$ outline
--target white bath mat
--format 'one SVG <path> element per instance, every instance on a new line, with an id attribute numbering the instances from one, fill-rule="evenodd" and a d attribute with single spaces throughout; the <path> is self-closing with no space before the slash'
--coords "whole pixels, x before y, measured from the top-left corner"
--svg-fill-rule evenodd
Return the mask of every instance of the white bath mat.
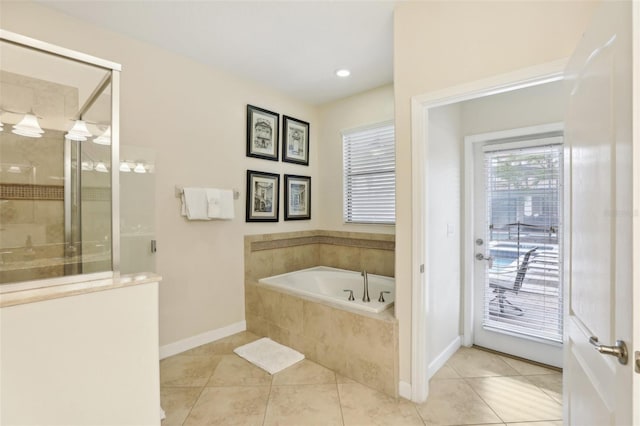
<path id="1" fill-rule="evenodd" d="M 274 374 L 306 358 L 303 354 L 265 337 L 234 349 L 234 352 L 251 363 L 265 370 L 271 374 Z"/>

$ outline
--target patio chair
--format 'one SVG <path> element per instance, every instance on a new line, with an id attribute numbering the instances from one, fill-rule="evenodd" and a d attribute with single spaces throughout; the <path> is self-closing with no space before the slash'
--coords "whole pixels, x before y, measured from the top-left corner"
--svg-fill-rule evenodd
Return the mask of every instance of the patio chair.
<path id="1" fill-rule="evenodd" d="M 521 316 L 524 314 L 523 309 L 515 305 L 508 300 L 506 294 L 507 291 L 511 291 L 517 294 L 521 288 L 527 271 L 529 267 L 530 259 L 533 252 L 537 250 L 536 246 L 525 253 L 522 262 L 519 267 L 514 281 L 512 285 L 507 285 L 503 282 L 497 281 L 490 281 L 489 286 L 493 288 L 496 295 L 491 301 L 490 303 L 497 299 L 500 310 L 500 315 L 505 315 L 505 304 L 507 304 L 515 311 L 514 315 Z"/>

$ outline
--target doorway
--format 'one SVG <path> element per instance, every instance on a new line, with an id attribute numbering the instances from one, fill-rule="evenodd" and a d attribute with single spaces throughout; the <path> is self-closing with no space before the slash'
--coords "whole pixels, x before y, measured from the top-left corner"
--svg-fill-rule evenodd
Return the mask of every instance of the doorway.
<path id="1" fill-rule="evenodd" d="M 471 217 L 467 212 L 473 208 L 473 200 L 468 197 L 465 190 L 475 179 L 468 171 L 473 169 L 473 159 L 465 157 L 464 136 L 562 121 L 562 117 L 549 113 L 553 111 L 563 111 L 562 102 L 551 102 L 539 108 L 540 112 L 531 122 L 517 121 L 522 118 L 530 119 L 534 116 L 528 112 L 533 105 L 541 106 L 536 97 L 545 91 L 556 91 L 556 100 L 562 99 L 562 75 L 565 63 L 560 61 L 490 80 L 477 82 L 474 87 L 466 86 L 450 89 L 449 93 L 442 92 L 412 99 L 415 122 L 427 125 L 414 127 L 414 139 L 425 143 L 413 145 L 414 174 L 414 210 L 427 213 L 413 225 L 414 234 L 422 237 L 414 239 L 413 319 L 412 336 L 413 358 L 411 389 L 411 398 L 415 401 L 425 400 L 428 393 L 428 381 L 461 345 L 470 346 L 474 344 L 474 325 L 473 280 L 474 250 Z M 502 97 L 520 96 L 521 100 L 508 99 L 501 113 L 487 114 L 495 109 L 488 106 Z M 450 137 L 447 143 L 441 143 L 444 136 Z M 456 213 L 449 212 L 451 205 L 455 207 Z M 437 331 L 428 325 L 438 324 Z M 433 197 L 446 197 L 441 200 Z"/>
<path id="2" fill-rule="evenodd" d="M 614 2 L 601 5 L 575 52 L 566 73 L 570 88 L 568 113 L 565 122 L 571 171 L 567 175 L 567 210 L 563 237 L 568 254 L 564 269 L 568 284 L 565 293 L 566 331 L 565 340 L 564 421 L 568 424 L 630 424 L 639 418 L 637 396 L 640 387 L 637 343 L 639 334 L 637 315 L 638 276 L 632 262 L 638 258 L 638 214 L 638 133 L 634 113 L 640 103 L 631 83 L 640 81 L 637 64 L 638 46 L 631 42 L 639 37 L 640 7 L 634 2 Z M 415 213 L 429 210 L 433 203 L 427 203 L 423 179 L 428 167 L 426 153 L 432 125 L 426 123 L 433 108 L 492 93 L 513 90 L 519 85 L 534 86 L 554 74 L 553 67 L 546 67 L 549 74 L 535 68 L 412 99 L 414 154 L 413 192 L 414 272 L 434 249 L 423 233 L 423 217 Z M 419 334 L 427 331 L 426 321 L 434 325 L 432 314 L 425 309 L 430 278 L 413 273 L 412 373 L 414 400 L 426 398 L 429 383 L 420 374 L 421 363 L 430 347 L 421 346 Z M 464 344 L 473 344 L 472 321 L 468 316 L 464 318 Z M 472 260 L 475 246 L 470 244 L 464 248 L 465 261 Z M 473 311 L 473 304 L 465 297 L 464 313 Z M 636 356 L 635 370 L 631 362 L 630 353 Z M 465 282 L 469 282 L 470 271 L 465 270 Z M 472 235 L 465 235 L 463 242 L 471 241 Z"/>

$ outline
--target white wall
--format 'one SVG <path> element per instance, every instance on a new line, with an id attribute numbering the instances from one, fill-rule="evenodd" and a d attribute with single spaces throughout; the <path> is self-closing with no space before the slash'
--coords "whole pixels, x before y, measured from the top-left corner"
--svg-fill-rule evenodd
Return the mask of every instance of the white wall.
<path id="1" fill-rule="evenodd" d="M 459 104 L 430 109 L 429 114 L 429 131 L 427 153 L 427 188 L 428 220 L 426 232 L 427 248 L 427 259 L 426 270 L 427 276 L 429 324 L 427 328 L 430 332 L 427 337 L 429 352 L 428 364 L 430 375 L 447 360 L 447 349 L 455 348 L 459 341 L 460 332 L 461 284 L 460 273 L 461 269 L 461 224 L 462 170 L 463 158 L 461 126 L 461 108 Z"/>
<path id="2" fill-rule="evenodd" d="M 319 201 L 322 208 L 317 210 L 319 215 L 319 224 L 321 229 L 357 232 L 376 232 L 390 234 L 395 234 L 395 225 L 378 225 L 344 224 L 343 219 L 343 180 L 342 167 L 343 163 L 342 140 L 341 131 L 394 120 L 394 97 L 392 85 L 388 85 L 343 99 L 322 105 L 319 109 L 319 117 L 322 125 L 319 131 L 322 145 L 319 150 L 319 162 L 323 165 L 318 172 L 319 186 L 323 189 L 319 195 Z"/>
<path id="3" fill-rule="evenodd" d="M 394 80 L 396 128 L 397 192 L 396 255 L 396 314 L 399 320 L 400 381 L 410 383 L 411 363 L 412 215 L 411 119 L 410 102 L 411 97 L 568 57 L 576 46 L 598 2 L 540 1 L 507 2 L 503 1 L 432 1 L 426 2 L 399 2 L 395 8 L 394 29 Z"/>
<path id="4" fill-rule="evenodd" d="M 122 64 L 121 93 L 121 144 L 153 149 L 156 153 L 156 224 L 158 245 L 157 272 L 164 278 L 160 288 L 160 344 L 164 345 L 244 321 L 244 296 L 243 235 L 248 234 L 318 229 L 318 207 L 314 208 L 311 220 L 262 224 L 245 222 L 245 178 L 247 169 L 312 176 L 313 183 L 317 181 L 319 137 L 317 109 L 265 87 L 136 40 L 97 28 L 37 4 L 26 2 L 3 2 L 0 26 L 5 29 Z M 245 110 L 248 103 L 307 121 L 311 124 L 309 167 L 245 157 Z M 180 215 L 179 200 L 173 195 L 176 184 L 188 186 L 208 186 L 238 189 L 242 195 L 235 203 L 236 218 L 232 221 L 188 222 Z M 312 206 L 321 206 L 314 186 Z"/>
<path id="5" fill-rule="evenodd" d="M 463 136 L 518 128 L 551 123 L 560 122 L 564 120 L 565 100 L 564 83 L 561 81 L 541 85 L 472 100 L 461 103 L 462 109 L 462 130 Z"/>
<path id="6" fill-rule="evenodd" d="M 0 425 L 133 425 L 139 426 L 159 424 L 160 395 L 158 353 L 158 282 L 0 308 L 0 334 L 2 338 L 0 349 Z"/>

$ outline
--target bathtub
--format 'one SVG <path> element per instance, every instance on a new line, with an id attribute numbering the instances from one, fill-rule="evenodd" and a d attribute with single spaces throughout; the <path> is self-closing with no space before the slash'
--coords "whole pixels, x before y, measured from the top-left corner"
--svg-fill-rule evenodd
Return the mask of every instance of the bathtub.
<path id="1" fill-rule="evenodd" d="M 378 275 L 368 274 L 370 302 L 363 302 L 363 278 L 360 272 L 352 271 L 322 266 L 306 269 L 260 279 L 258 283 L 284 290 L 284 291 L 356 310 L 374 313 L 379 313 L 393 306 L 395 295 L 395 279 Z M 381 291 L 389 291 L 384 296 L 385 302 L 378 302 Z M 348 301 L 349 292 L 343 290 L 352 290 L 355 300 Z"/>

